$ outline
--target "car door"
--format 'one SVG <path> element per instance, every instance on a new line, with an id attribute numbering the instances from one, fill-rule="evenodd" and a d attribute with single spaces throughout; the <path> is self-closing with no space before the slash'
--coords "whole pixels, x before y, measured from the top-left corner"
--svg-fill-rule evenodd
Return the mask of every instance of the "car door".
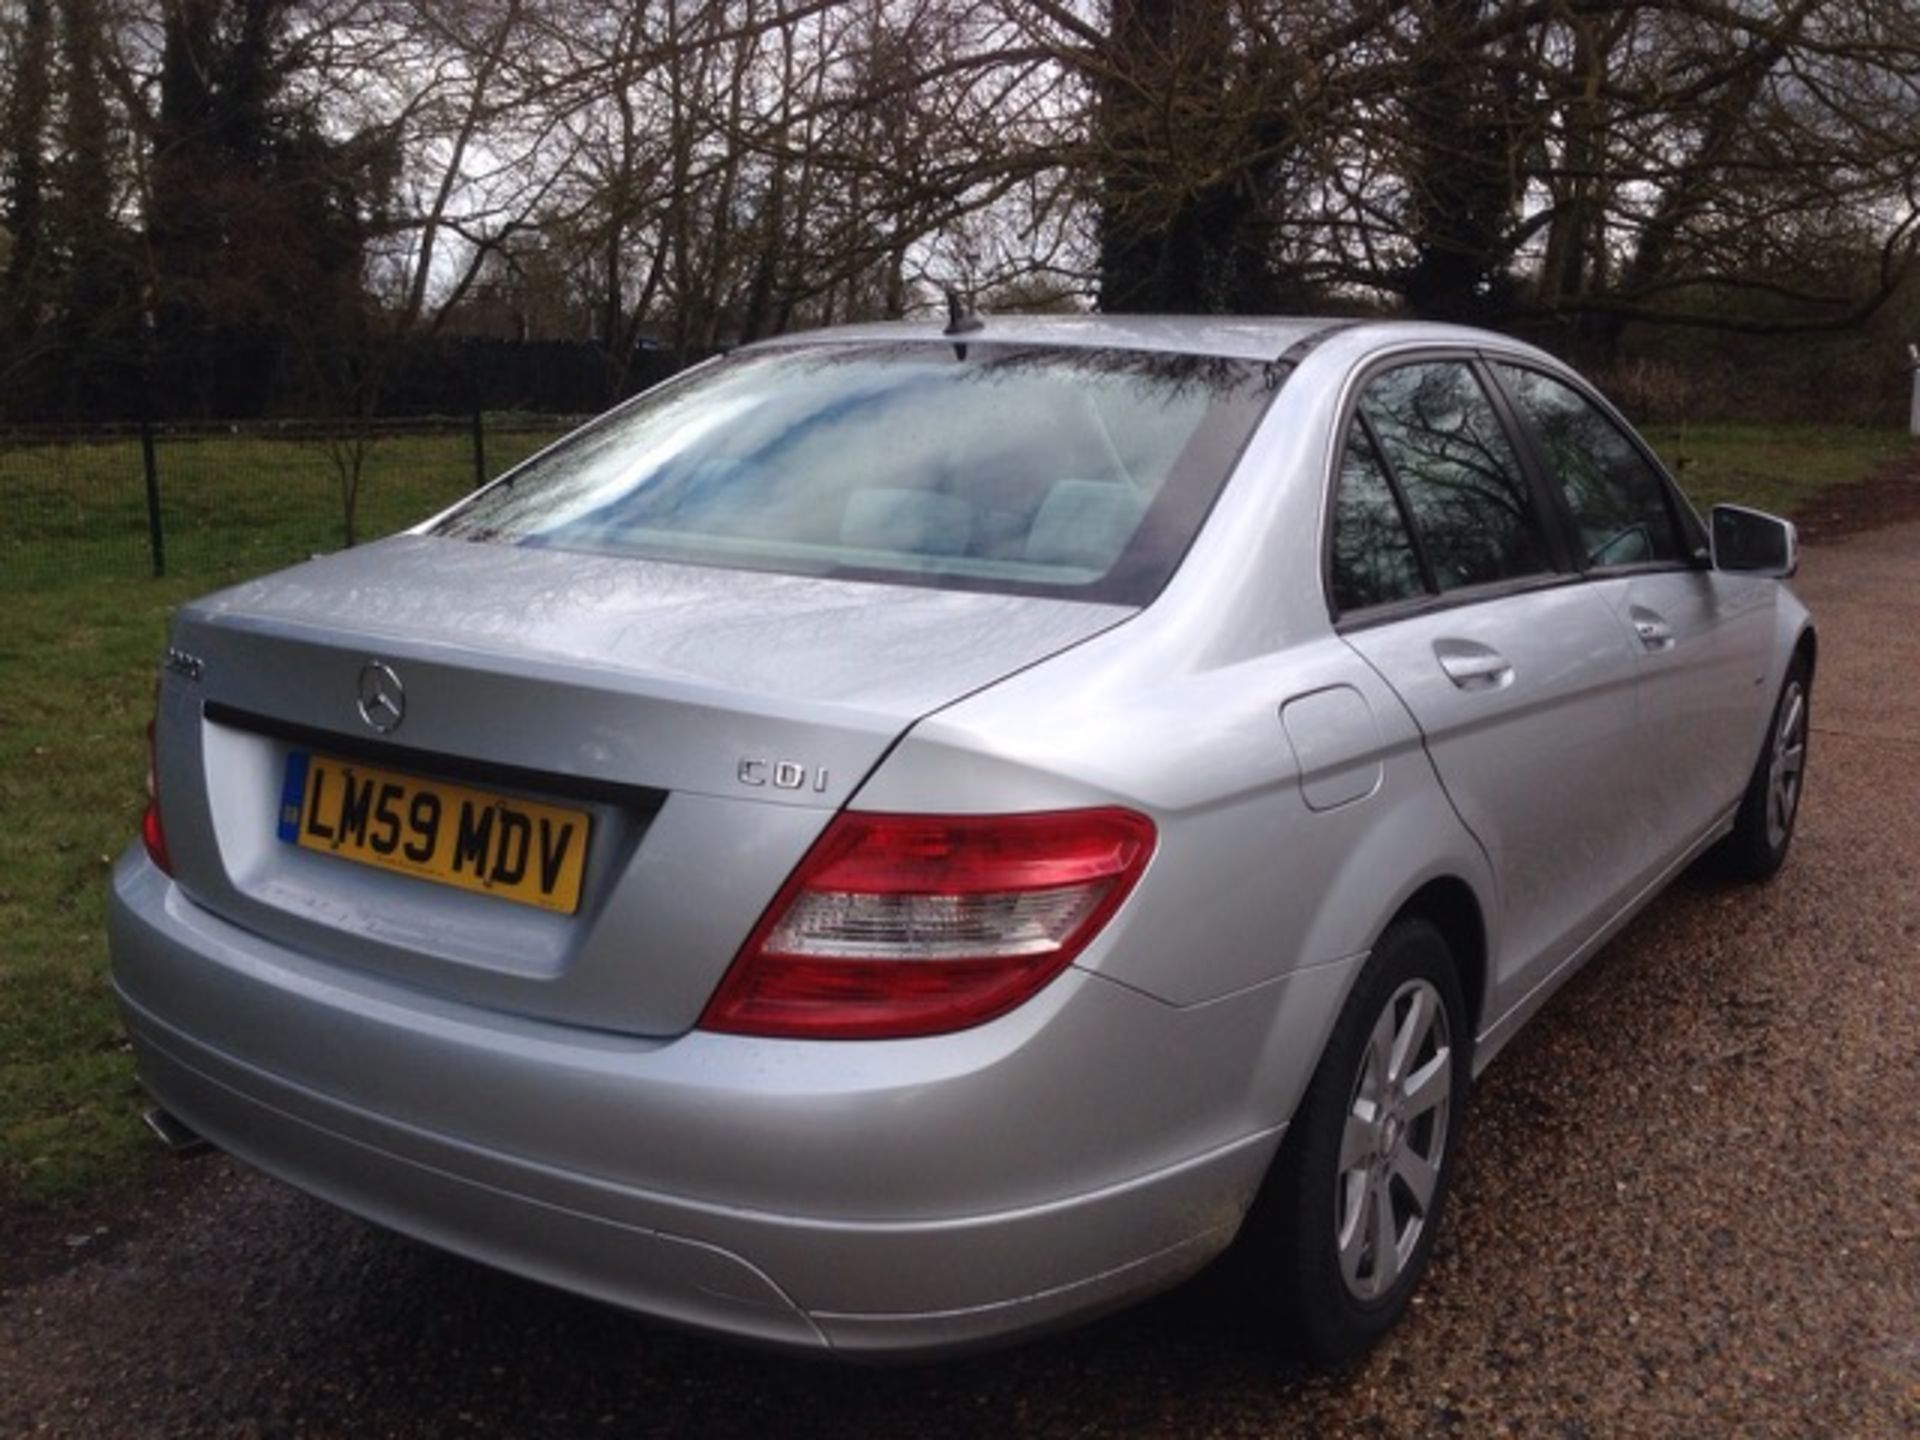
<path id="1" fill-rule="evenodd" d="M 1768 587 L 1714 571 L 1705 560 L 1705 539 L 1652 460 L 1600 404 L 1566 380 L 1532 367 L 1498 360 L 1491 371 L 1509 395 L 1548 480 L 1571 520 L 1576 561 L 1619 622 L 1639 660 L 1634 750 L 1638 758 L 1630 793 L 1641 824 L 1647 878 L 1683 855 L 1740 796 L 1754 759 L 1752 686 L 1765 680 L 1773 628 Z"/>
<path id="2" fill-rule="evenodd" d="M 1432 764 L 1452 803 L 1488 855 L 1500 891 L 1488 1014 L 1499 1014 L 1541 980 L 1619 905 L 1632 863 L 1635 819 L 1619 800 L 1634 765 L 1628 742 L 1634 719 L 1635 657 L 1610 608 L 1574 573 L 1562 538 L 1475 366 L 1467 358 L 1432 358 L 1394 365 L 1366 379 L 1345 434 L 1330 527 L 1329 592 L 1343 636 L 1396 690 L 1421 728 Z"/>

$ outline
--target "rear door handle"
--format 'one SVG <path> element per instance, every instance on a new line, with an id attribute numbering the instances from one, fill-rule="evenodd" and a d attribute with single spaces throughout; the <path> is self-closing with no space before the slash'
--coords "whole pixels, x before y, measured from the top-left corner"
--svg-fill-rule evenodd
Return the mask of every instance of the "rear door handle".
<path id="1" fill-rule="evenodd" d="M 1636 634 L 1643 645 L 1647 650 L 1662 651 L 1671 649 L 1675 642 L 1673 630 L 1670 624 L 1658 613 L 1644 607 L 1637 605 L 1630 607 L 1630 619 Z"/>
<path id="2" fill-rule="evenodd" d="M 1513 667 L 1499 652 L 1479 642 L 1455 639 L 1441 639 L 1434 642 L 1434 652 L 1442 668 L 1455 685 L 1462 690 L 1500 690 L 1511 684 L 1514 677 Z"/>

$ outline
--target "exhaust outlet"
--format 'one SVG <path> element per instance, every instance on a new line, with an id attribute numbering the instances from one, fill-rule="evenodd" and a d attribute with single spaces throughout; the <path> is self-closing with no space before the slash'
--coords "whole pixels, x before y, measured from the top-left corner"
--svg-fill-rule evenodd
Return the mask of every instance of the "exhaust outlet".
<path id="1" fill-rule="evenodd" d="M 147 1110 L 143 1116 L 144 1123 L 157 1139 L 172 1153 L 184 1157 L 212 1149 L 210 1142 L 193 1130 L 171 1113 L 161 1108 L 156 1107 Z"/>

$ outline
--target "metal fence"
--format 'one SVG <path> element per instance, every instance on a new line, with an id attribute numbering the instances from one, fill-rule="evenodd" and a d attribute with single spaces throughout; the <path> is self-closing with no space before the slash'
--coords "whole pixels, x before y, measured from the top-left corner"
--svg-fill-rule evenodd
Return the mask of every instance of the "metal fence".
<path id="1" fill-rule="evenodd" d="M 477 416 L 461 420 L 387 420 L 351 425 L 321 421 L 0 428 L 0 589 L 112 577 L 172 574 L 217 581 L 260 572 L 346 544 L 347 490 L 357 486 L 354 531 L 361 541 L 387 534 L 425 518 L 537 450 L 576 423 L 566 416 Z"/>

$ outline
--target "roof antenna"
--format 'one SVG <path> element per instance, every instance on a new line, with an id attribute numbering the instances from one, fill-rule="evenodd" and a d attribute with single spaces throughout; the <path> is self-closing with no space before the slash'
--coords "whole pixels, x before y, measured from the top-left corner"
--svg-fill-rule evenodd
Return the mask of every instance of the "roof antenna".
<path id="1" fill-rule="evenodd" d="M 967 334 L 984 329 L 984 320 L 969 310 L 956 289 L 950 286 L 945 289 L 948 312 L 948 323 L 943 332 L 947 337 Z"/>

